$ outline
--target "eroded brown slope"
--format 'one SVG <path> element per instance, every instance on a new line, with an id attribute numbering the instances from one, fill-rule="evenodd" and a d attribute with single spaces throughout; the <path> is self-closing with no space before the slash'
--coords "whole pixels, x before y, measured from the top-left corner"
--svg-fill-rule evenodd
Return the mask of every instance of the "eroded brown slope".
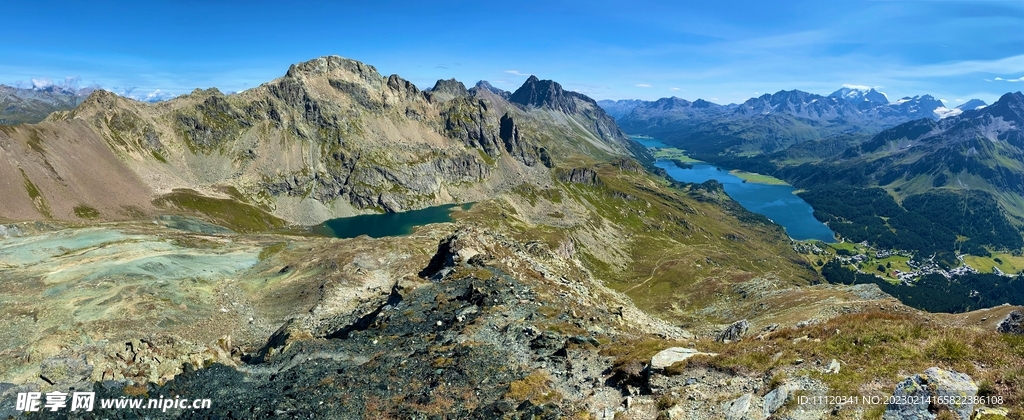
<path id="1" fill-rule="evenodd" d="M 0 126 L 0 186 L 3 192 L 0 218 L 19 220 L 45 219 L 80 220 L 88 218 L 123 219 L 133 218 L 150 209 L 152 190 L 132 169 L 110 150 L 106 141 L 82 120 L 47 122 L 36 125 Z"/>

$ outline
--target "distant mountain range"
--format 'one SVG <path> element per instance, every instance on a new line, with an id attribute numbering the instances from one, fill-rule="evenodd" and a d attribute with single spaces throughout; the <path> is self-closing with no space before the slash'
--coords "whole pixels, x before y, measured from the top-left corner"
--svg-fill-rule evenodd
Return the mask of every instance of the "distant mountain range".
<path id="1" fill-rule="evenodd" d="M 812 177 L 819 183 L 824 178 L 851 185 L 883 186 L 894 190 L 900 197 L 936 189 L 979 190 L 994 194 L 1010 212 L 1024 222 L 1024 120 L 1024 94 L 1017 92 L 1006 94 L 990 106 L 978 107 L 941 120 L 921 119 L 911 121 L 883 131 L 866 141 L 845 151 L 839 160 L 824 165 L 821 170 L 811 172 L 795 171 L 808 175 L 792 177 L 799 183 L 802 178 Z"/>
<path id="2" fill-rule="evenodd" d="M 619 116 L 616 120 L 625 132 L 655 136 L 693 152 L 723 154 L 749 155 L 773 153 L 806 141 L 822 140 L 841 135 L 864 139 L 884 129 L 909 121 L 922 118 L 936 120 L 985 105 L 981 100 L 972 100 L 957 108 L 947 109 L 942 102 L 929 95 L 906 97 L 892 102 L 883 94 L 872 88 L 867 89 L 844 87 L 826 96 L 794 90 L 762 95 L 739 104 L 720 105 L 700 99 L 692 102 L 674 97 L 650 101 L 621 100 L 598 102 L 609 112 Z"/>
<path id="3" fill-rule="evenodd" d="M 32 123 L 42 121 L 46 116 L 55 111 L 72 109 L 82 102 L 94 90 L 90 88 L 82 89 L 76 89 L 55 85 L 49 85 L 44 87 L 20 88 L 0 84 L 0 124 Z"/>

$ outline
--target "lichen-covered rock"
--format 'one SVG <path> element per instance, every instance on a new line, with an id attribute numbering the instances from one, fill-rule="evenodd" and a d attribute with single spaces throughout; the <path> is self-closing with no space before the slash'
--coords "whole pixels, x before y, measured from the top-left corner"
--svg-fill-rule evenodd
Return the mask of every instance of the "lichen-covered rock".
<path id="1" fill-rule="evenodd" d="M 978 391 L 978 387 L 970 376 L 953 371 L 948 371 L 940 369 L 935 366 L 926 370 L 925 373 L 929 386 L 934 396 L 941 397 L 972 397 L 977 395 Z M 956 402 L 963 402 L 962 404 L 948 405 L 948 408 L 959 416 L 961 420 L 969 420 L 973 411 L 974 404 L 969 402 L 969 398 L 963 399 L 957 398 Z"/>
<path id="2" fill-rule="evenodd" d="M 718 341 L 723 342 L 730 341 L 737 341 L 745 335 L 749 328 L 749 323 L 747 320 L 743 319 L 732 324 L 721 333 L 718 338 Z"/>
<path id="3" fill-rule="evenodd" d="M 945 404 L 941 401 L 941 397 L 972 397 L 977 395 L 978 387 L 968 375 L 952 371 L 948 371 L 935 367 L 927 369 L 924 373 L 909 377 L 897 385 L 893 396 L 900 400 L 901 404 L 889 404 L 883 416 L 883 420 L 931 420 L 937 418 L 937 410 L 941 407 L 945 407 L 955 414 L 962 420 L 969 420 L 973 412 L 973 404 L 967 399 L 961 404 Z M 938 397 L 939 402 L 935 402 Z"/>
<path id="4" fill-rule="evenodd" d="M 764 396 L 764 401 L 765 417 L 769 416 L 779 410 L 786 402 L 790 396 L 790 387 L 785 384 L 777 387 Z"/>
<path id="5" fill-rule="evenodd" d="M 1024 313 L 1018 310 L 1013 310 L 997 325 L 997 331 L 1001 333 L 1016 334 L 1024 334 Z"/>
<path id="6" fill-rule="evenodd" d="M 883 420 L 932 420 L 936 418 L 936 415 L 928 411 L 928 406 L 927 399 L 930 394 L 925 377 L 922 375 L 914 375 L 897 384 L 894 392 L 893 397 L 907 403 L 903 404 L 888 404 L 886 410 L 883 415 Z"/>

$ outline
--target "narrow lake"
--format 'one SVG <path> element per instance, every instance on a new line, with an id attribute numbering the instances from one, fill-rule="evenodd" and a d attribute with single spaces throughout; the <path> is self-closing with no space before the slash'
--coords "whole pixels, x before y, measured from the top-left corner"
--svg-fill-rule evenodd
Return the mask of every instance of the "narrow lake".
<path id="1" fill-rule="evenodd" d="M 764 215 L 784 228 L 790 237 L 797 240 L 819 240 L 829 243 L 835 242 L 833 232 L 825 225 L 813 217 L 813 208 L 798 196 L 794 194 L 794 187 L 787 185 L 777 185 L 748 182 L 730 173 L 729 169 L 706 163 L 694 162 L 692 169 L 683 169 L 666 160 L 658 160 L 655 165 L 665 169 L 672 178 L 680 182 L 699 183 L 712 179 L 722 183 L 726 193 L 749 211 Z M 638 142 L 649 148 L 669 148 L 670 146 L 652 138 L 632 137 Z"/>
<path id="2" fill-rule="evenodd" d="M 454 221 L 450 213 L 457 208 L 468 210 L 473 203 L 468 204 L 449 204 L 404 212 L 362 215 L 328 220 L 323 223 L 312 228 L 313 233 L 336 238 L 353 238 L 364 234 L 374 238 L 405 235 L 411 233 L 414 227 L 435 223 L 442 223 Z"/>

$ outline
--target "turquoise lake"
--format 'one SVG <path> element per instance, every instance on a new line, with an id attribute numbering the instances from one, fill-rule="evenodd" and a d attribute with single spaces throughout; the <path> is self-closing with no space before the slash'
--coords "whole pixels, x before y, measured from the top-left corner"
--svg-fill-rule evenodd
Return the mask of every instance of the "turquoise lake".
<path id="1" fill-rule="evenodd" d="M 713 179 L 723 184 L 726 193 L 749 211 L 764 215 L 784 228 L 790 237 L 797 240 L 819 240 L 830 243 L 835 242 L 833 232 L 825 225 L 813 217 L 813 208 L 798 196 L 793 193 L 795 189 L 788 185 L 774 185 L 746 182 L 734 175 L 726 168 L 706 163 L 693 163 L 693 169 L 683 169 L 668 161 L 658 160 L 656 166 L 665 169 L 672 178 L 680 182 L 701 183 Z M 654 139 L 648 138 L 632 137 L 638 142 L 649 148 L 664 147 L 672 147 Z"/>
<path id="2" fill-rule="evenodd" d="M 412 233 L 414 227 L 435 223 L 442 223 L 454 221 L 451 214 L 457 207 L 467 211 L 473 204 L 451 204 L 404 212 L 362 215 L 343 218 L 332 219 L 312 228 L 313 233 L 338 238 L 353 238 L 364 234 L 374 238 L 405 235 Z"/>

